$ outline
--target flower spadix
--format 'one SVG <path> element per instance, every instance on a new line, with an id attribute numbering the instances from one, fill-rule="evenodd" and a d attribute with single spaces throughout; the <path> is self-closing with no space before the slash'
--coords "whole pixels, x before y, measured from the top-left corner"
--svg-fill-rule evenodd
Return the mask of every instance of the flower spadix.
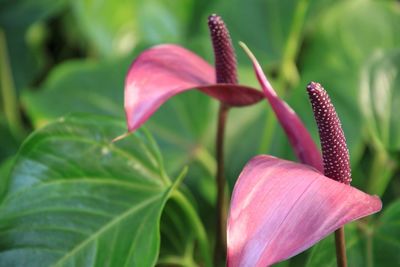
<path id="1" fill-rule="evenodd" d="M 243 267 L 248 266 L 265 267 L 289 258 L 305 250 L 347 223 L 379 211 L 383 205 L 378 197 L 369 195 L 349 185 L 351 178 L 347 150 L 343 133 L 337 116 L 326 92 L 321 90 L 321 86 L 315 83 L 309 85 L 307 89 L 310 95 L 320 132 L 323 136 L 321 140 L 323 150 L 323 160 L 309 134 L 300 119 L 288 105 L 279 98 L 268 81 L 254 56 L 250 54 L 259 81 L 267 98 L 286 133 L 298 157 L 303 164 L 288 161 L 265 155 L 257 156 L 250 160 L 241 173 L 234 187 L 228 220 L 227 238 L 228 248 L 227 262 L 229 267 Z M 322 174 L 324 169 L 329 178 Z M 337 153 L 343 157 L 334 157 Z M 320 90 L 314 93 L 314 89 Z"/>

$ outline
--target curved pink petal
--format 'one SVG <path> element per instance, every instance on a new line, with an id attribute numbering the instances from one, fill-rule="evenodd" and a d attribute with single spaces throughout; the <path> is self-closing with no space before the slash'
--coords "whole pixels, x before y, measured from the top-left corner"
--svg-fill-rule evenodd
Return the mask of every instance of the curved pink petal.
<path id="1" fill-rule="evenodd" d="M 335 181 L 324 176 L 309 166 L 262 155 L 253 158 L 246 166 L 238 179 L 233 192 L 228 223 L 228 267 L 234 267 L 257 266 L 264 267 L 286 259 L 305 250 L 332 232 L 349 222 L 376 212 L 381 209 L 381 200 L 377 197 L 366 194 L 353 187 Z"/>
<path id="2" fill-rule="evenodd" d="M 130 68 L 126 77 L 125 86 L 125 110 L 129 131 L 133 131 L 139 127 L 165 102 L 172 96 L 190 89 L 197 88 L 209 95 L 231 106 L 241 106 L 253 104 L 264 98 L 262 92 L 256 90 L 248 87 L 230 84 L 215 84 L 215 69 L 205 61 L 190 51 L 176 45 L 159 45 L 144 51 L 133 63 Z"/>
<path id="3" fill-rule="evenodd" d="M 300 119 L 290 106 L 279 97 L 266 77 L 260 65 L 255 57 L 245 44 L 241 43 L 241 45 L 252 61 L 257 78 L 262 87 L 264 93 L 267 99 L 275 113 L 291 144 L 296 154 L 300 161 L 313 167 L 322 172 L 323 172 L 323 163 L 321 155 L 318 148 L 309 133 Z"/>

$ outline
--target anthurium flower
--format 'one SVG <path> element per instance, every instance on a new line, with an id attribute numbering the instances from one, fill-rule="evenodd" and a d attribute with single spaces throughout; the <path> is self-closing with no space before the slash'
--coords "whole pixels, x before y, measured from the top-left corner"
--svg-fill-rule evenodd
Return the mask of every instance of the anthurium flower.
<path id="1" fill-rule="evenodd" d="M 232 196 L 227 230 L 228 256 L 228 267 L 265 267 L 289 258 L 307 249 L 340 227 L 349 222 L 376 212 L 381 209 L 381 202 L 378 197 L 369 195 L 351 186 L 329 179 L 311 167 L 306 165 L 275 158 L 271 156 L 261 155 L 250 160 L 241 173 L 236 183 Z"/>
<path id="2" fill-rule="evenodd" d="M 267 80 L 260 76 L 261 66 L 254 65 L 257 76 L 262 86 L 264 93 L 250 87 L 237 84 L 236 71 L 236 60 L 230 42 L 229 34 L 219 16 L 212 14 L 209 18 L 209 26 L 215 54 L 215 68 L 194 53 L 180 46 L 172 44 L 158 45 L 146 50 L 135 59 L 128 71 L 125 82 L 125 93 L 124 102 L 128 131 L 133 131 L 138 128 L 165 102 L 174 95 L 196 88 L 230 106 L 244 106 L 253 104 L 258 102 L 266 97 L 270 103 L 289 138 L 297 156 L 303 162 L 323 171 L 321 156 L 309 133 L 305 128 L 296 114 L 290 107 L 277 96 Z"/>
<path id="3" fill-rule="evenodd" d="M 211 15 L 209 21 L 211 32 L 211 36 L 214 43 L 216 63 L 215 68 L 194 53 L 182 47 L 172 44 L 159 45 L 151 48 L 140 54 L 132 64 L 128 71 L 125 82 L 125 110 L 127 121 L 129 131 L 133 131 L 139 127 L 165 102 L 171 97 L 175 95 L 195 88 L 215 98 L 229 106 L 244 106 L 253 104 L 258 102 L 264 98 L 262 92 L 250 87 L 242 85 L 238 85 L 236 79 L 236 73 L 231 74 L 232 71 L 236 72 L 236 63 L 233 51 L 229 50 L 231 44 L 219 43 L 221 39 L 230 41 L 230 37 L 224 38 L 220 36 L 229 34 L 222 25 L 223 22 L 218 15 Z"/>
<path id="4" fill-rule="evenodd" d="M 345 224 L 376 212 L 380 210 L 382 206 L 380 199 L 375 196 L 371 196 L 349 185 L 351 180 L 348 153 L 343 132 L 336 113 L 325 90 L 317 83 L 310 83 L 307 88 L 312 104 L 319 130 L 323 152 L 323 160 L 318 152 L 314 150 L 315 145 L 308 147 L 313 141 L 307 138 L 296 138 L 295 134 L 307 131 L 302 123 L 291 108 L 278 97 L 262 71 L 255 57 L 247 49 L 254 66 L 256 73 L 267 99 L 270 103 L 290 140 L 300 160 L 308 165 L 292 162 L 265 155 L 257 156 L 249 161 L 238 178 L 233 191 L 228 221 L 227 236 L 228 251 L 227 264 L 231 267 L 257 266 L 264 267 L 289 258 L 305 250 Z M 321 162 L 323 162 L 323 168 L 325 175 L 321 174 Z M 308 156 L 297 152 L 312 153 Z"/>

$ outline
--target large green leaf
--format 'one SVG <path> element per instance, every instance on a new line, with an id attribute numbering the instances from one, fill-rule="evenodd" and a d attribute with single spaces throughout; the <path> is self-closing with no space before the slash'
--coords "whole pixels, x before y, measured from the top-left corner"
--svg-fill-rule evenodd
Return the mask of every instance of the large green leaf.
<path id="1" fill-rule="evenodd" d="M 389 150 L 400 150 L 400 125 L 397 117 L 400 112 L 400 50 L 396 50 L 385 54 L 379 53 L 374 55 L 364 69 L 361 76 L 360 93 L 360 104 L 364 116 L 373 136 L 375 136 L 384 147 Z"/>
<path id="2" fill-rule="evenodd" d="M 155 264 L 159 249 L 159 222 L 163 207 L 173 189 L 173 185 L 164 173 L 159 153 L 152 139 L 144 131 L 139 131 L 120 141 L 113 144 L 110 140 L 125 131 L 124 122 L 112 118 L 96 116 L 64 117 L 31 135 L 19 151 L 10 178 L 8 190 L 0 209 L 0 266 L 151 266 Z"/>

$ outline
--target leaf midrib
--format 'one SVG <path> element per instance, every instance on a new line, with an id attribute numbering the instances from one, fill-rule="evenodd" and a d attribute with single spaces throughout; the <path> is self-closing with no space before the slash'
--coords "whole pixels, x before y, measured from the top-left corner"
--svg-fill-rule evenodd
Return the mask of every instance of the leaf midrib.
<path id="1" fill-rule="evenodd" d="M 154 197 L 147 200 L 143 202 L 139 205 L 133 207 L 114 219 L 104 226 L 102 227 L 88 238 L 84 240 L 75 246 L 71 251 L 66 254 L 60 259 L 55 263 L 51 266 L 55 267 L 58 266 L 62 266 L 62 264 L 75 254 L 81 249 L 97 238 L 103 233 L 112 227 L 120 222 L 133 213 L 136 212 L 141 209 L 162 198 L 163 195 L 158 195 Z"/>

